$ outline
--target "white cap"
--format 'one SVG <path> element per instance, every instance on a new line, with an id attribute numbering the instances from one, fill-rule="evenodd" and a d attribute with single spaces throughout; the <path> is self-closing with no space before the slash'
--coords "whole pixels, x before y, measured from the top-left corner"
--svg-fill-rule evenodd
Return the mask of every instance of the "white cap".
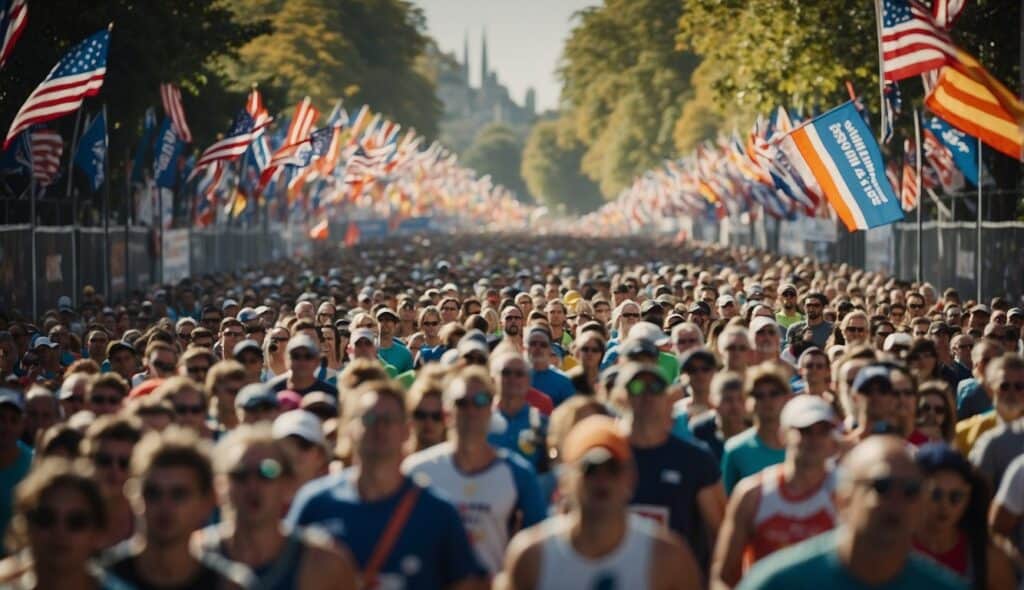
<path id="1" fill-rule="evenodd" d="M 722 307 L 730 303 L 735 303 L 735 300 L 732 295 L 725 294 L 718 297 L 716 303 L 717 307 Z"/>
<path id="2" fill-rule="evenodd" d="M 889 352 L 896 346 L 901 346 L 909 348 L 912 344 L 912 338 L 909 334 L 902 332 L 895 332 L 887 336 L 883 344 L 883 351 Z"/>
<path id="3" fill-rule="evenodd" d="M 317 416 L 305 410 L 297 409 L 283 413 L 276 418 L 272 425 L 272 434 L 275 439 L 283 439 L 289 436 L 297 436 L 311 443 L 322 446 L 326 445 L 326 439 L 323 433 L 321 421 Z"/>
<path id="4" fill-rule="evenodd" d="M 44 347 L 51 348 L 56 348 L 58 345 L 45 336 L 42 336 L 35 339 L 32 344 L 32 348 Z"/>
<path id="5" fill-rule="evenodd" d="M 836 421 L 836 416 L 830 405 L 823 398 L 810 394 L 799 394 L 786 403 L 782 410 L 780 417 L 780 423 L 783 428 L 805 428 L 820 422 L 826 422 L 834 425 Z"/>
<path id="6" fill-rule="evenodd" d="M 352 331 L 350 341 L 353 345 L 362 339 L 368 339 L 375 344 L 377 343 L 377 334 L 373 329 L 367 328 L 359 328 Z"/>
<path id="7" fill-rule="evenodd" d="M 652 343 L 656 346 L 662 346 L 670 342 L 670 337 L 664 333 L 662 329 L 653 323 L 645 321 L 641 321 L 632 326 L 627 336 L 627 339 L 638 339 L 645 340 Z"/>
<path id="8" fill-rule="evenodd" d="M 756 316 L 751 319 L 749 330 L 750 335 L 756 335 L 759 331 L 767 326 L 771 326 L 778 332 L 778 324 L 771 318 L 763 316 Z"/>

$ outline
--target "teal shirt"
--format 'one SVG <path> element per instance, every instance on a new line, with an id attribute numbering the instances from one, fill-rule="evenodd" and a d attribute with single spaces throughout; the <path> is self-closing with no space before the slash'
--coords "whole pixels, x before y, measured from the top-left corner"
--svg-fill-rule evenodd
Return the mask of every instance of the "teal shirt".
<path id="1" fill-rule="evenodd" d="M 14 462 L 5 468 L 0 469 L 0 526 L 2 531 L 6 531 L 12 515 L 12 509 L 15 488 L 29 472 L 33 457 L 33 450 L 22 442 L 17 441 L 18 455 Z"/>
<path id="2" fill-rule="evenodd" d="M 758 436 L 756 428 L 752 427 L 726 441 L 724 453 L 722 457 L 721 467 L 723 483 L 727 494 L 731 494 L 734 487 L 741 479 L 759 472 L 765 468 L 783 462 L 785 455 L 785 449 L 774 449 L 767 446 Z"/>
<path id="3" fill-rule="evenodd" d="M 387 363 L 395 367 L 398 373 L 402 373 L 413 369 L 413 358 L 409 350 L 401 343 L 393 339 L 391 347 L 378 349 L 378 356 Z"/>
<path id="4" fill-rule="evenodd" d="M 839 561 L 836 550 L 837 538 L 833 530 L 772 554 L 755 564 L 738 585 L 737 590 L 820 590 L 825 587 L 831 590 L 967 590 L 967 584 L 926 557 L 911 552 L 903 569 L 895 578 L 884 584 L 870 586 L 854 578 Z"/>

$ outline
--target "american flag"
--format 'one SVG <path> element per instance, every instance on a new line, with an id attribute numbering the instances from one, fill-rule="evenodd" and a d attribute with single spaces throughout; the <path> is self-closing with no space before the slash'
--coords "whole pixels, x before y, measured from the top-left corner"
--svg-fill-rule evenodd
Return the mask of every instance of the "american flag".
<path id="1" fill-rule="evenodd" d="M 93 35 L 75 47 L 60 60 L 40 85 L 32 92 L 15 117 L 4 143 L 5 150 L 16 135 L 33 125 L 55 119 L 74 112 L 81 106 L 84 98 L 98 94 L 104 80 L 109 42 L 109 30 L 105 29 Z"/>
<path id="2" fill-rule="evenodd" d="M 885 81 L 898 81 L 939 67 L 955 60 L 955 48 L 947 32 L 937 25 L 930 11 L 915 0 L 883 0 L 883 17 L 882 44 Z"/>
<path id="3" fill-rule="evenodd" d="M 919 188 L 917 183 L 916 160 L 918 156 L 913 141 L 907 138 L 904 143 L 904 163 L 902 175 L 900 197 L 902 208 L 905 211 L 912 211 L 917 205 L 919 194 Z"/>
<path id="4" fill-rule="evenodd" d="M 922 129 L 924 151 L 926 159 L 937 175 L 937 180 L 947 192 L 955 191 L 964 187 L 964 177 L 956 165 L 951 150 L 929 129 Z"/>
<path id="5" fill-rule="evenodd" d="M 163 107 L 165 112 L 171 120 L 172 126 L 180 139 L 186 143 L 192 143 L 192 138 L 191 133 L 186 121 L 185 115 L 182 104 L 180 88 L 173 84 L 165 83 L 160 85 L 160 91 Z"/>
<path id="6" fill-rule="evenodd" d="M 932 8 L 935 22 L 940 26 L 948 30 L 963 10 L 966 4 L 966 0 L 933 0 Z"/>
<path id="7" fill-rule="evenodd" d="M 261 193 L 274 177 L 280 167 L 289 164 L 294 165 L 296 155 L 302 145 L 308 143 L 310 134 L 313 126 L 320 113 L 312 104 L 309 97 L 305 97 L 297 106 L 288 130 L 281 147 L 275 151 L 268 165 L 263 169 L 257 193 Z"/>
<path id="8" fill-rule="evenodd" d="M 61 157 L 63 152 L 63 140 L 59 133 L 46 129 L 34 129 L 29 132 L 33 179 L 41 186 L 45 187 L 50 185 L 56 177 L 59 170 Z"/>
<path id="9" fill-rule="evenodd" d="M 192 176 L 196 175 L 200 170 L 210 163 L 220 161 L 232 161 L 245 153 L 254 136 L 254 118 L 244 109 L 237 114 L 234 122 L 224 138 L 216 142 L 203 152 L 193 169 Z"/>
<path id="10" fill-rule="evenodd" d="M 4 6 L 0 10 L 0 56 L 0 67 L 1 69 L 13 50 L 14 46 L 27 24 L 27 9 L 26 0 L 0 0 L 0 5 Z"/>

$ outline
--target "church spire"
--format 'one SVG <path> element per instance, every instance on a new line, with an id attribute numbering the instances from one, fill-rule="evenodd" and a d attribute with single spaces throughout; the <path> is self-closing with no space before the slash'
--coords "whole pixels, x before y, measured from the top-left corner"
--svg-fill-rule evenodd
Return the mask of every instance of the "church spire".
<path id="1" fill-rule="evenodd" d="M 486 87 L 488 83 L 489 71 L 487 45 L 486 28 L 484 28 L 482 34 L 481 72 L 481 88 Z"/>

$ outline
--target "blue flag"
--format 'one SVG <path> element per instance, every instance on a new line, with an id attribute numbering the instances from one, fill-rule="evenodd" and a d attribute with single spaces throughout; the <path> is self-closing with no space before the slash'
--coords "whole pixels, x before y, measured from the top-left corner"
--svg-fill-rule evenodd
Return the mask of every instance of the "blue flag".
<path id="1" fill-rule="evenodd" d="M 0 156 L 0 176 L 27 176 L 31 174 L 32 166 L 30 149 L 28 143 L 28 134 L 21 134 L 14 141 Z"/>
<path id="2" fill-rule="evenodd" d="M 953 127 L 939 117 L 933 117 L 926 120 L 926 127 L 934 133 L 950 151 L 956 165 L 961 171 L 966 180 L 977 187 L 979 177 L 977 164 L 978 158 L 977 147 L 978 143 L 977 138 Z"/>
<path id="3" fill-rule="evenodd" d="M 74 161 L 77 167 L 89 177 L 91 190 L 96 192 L 105 180 L 105 163 L 107 155 L 108 141 L 105 114 L 101 111 L 87 127 L 80 139 L 74 157 Z"/>
<path id="4" fill-rule="evenodd" d="M 174 129 L 170 118 L 165 118 L 156 139 L 154 161 L 154 178 L 157 186 L 173 189 L 176 183 L 177 160 L 182 148 L 183 144 Z"/>
<path id="5" fill-rule="evenodd" d="M 140 183 L 144 182 L 144 170 L 146 166 L 145 162 L 152 146 L 156 127 L 156 118 L 154 108 L 150 108 L 145 112 L 143 135 L 139 144 L 136 149 L 131 174 L 131 182 L 136 183 Z"/>

